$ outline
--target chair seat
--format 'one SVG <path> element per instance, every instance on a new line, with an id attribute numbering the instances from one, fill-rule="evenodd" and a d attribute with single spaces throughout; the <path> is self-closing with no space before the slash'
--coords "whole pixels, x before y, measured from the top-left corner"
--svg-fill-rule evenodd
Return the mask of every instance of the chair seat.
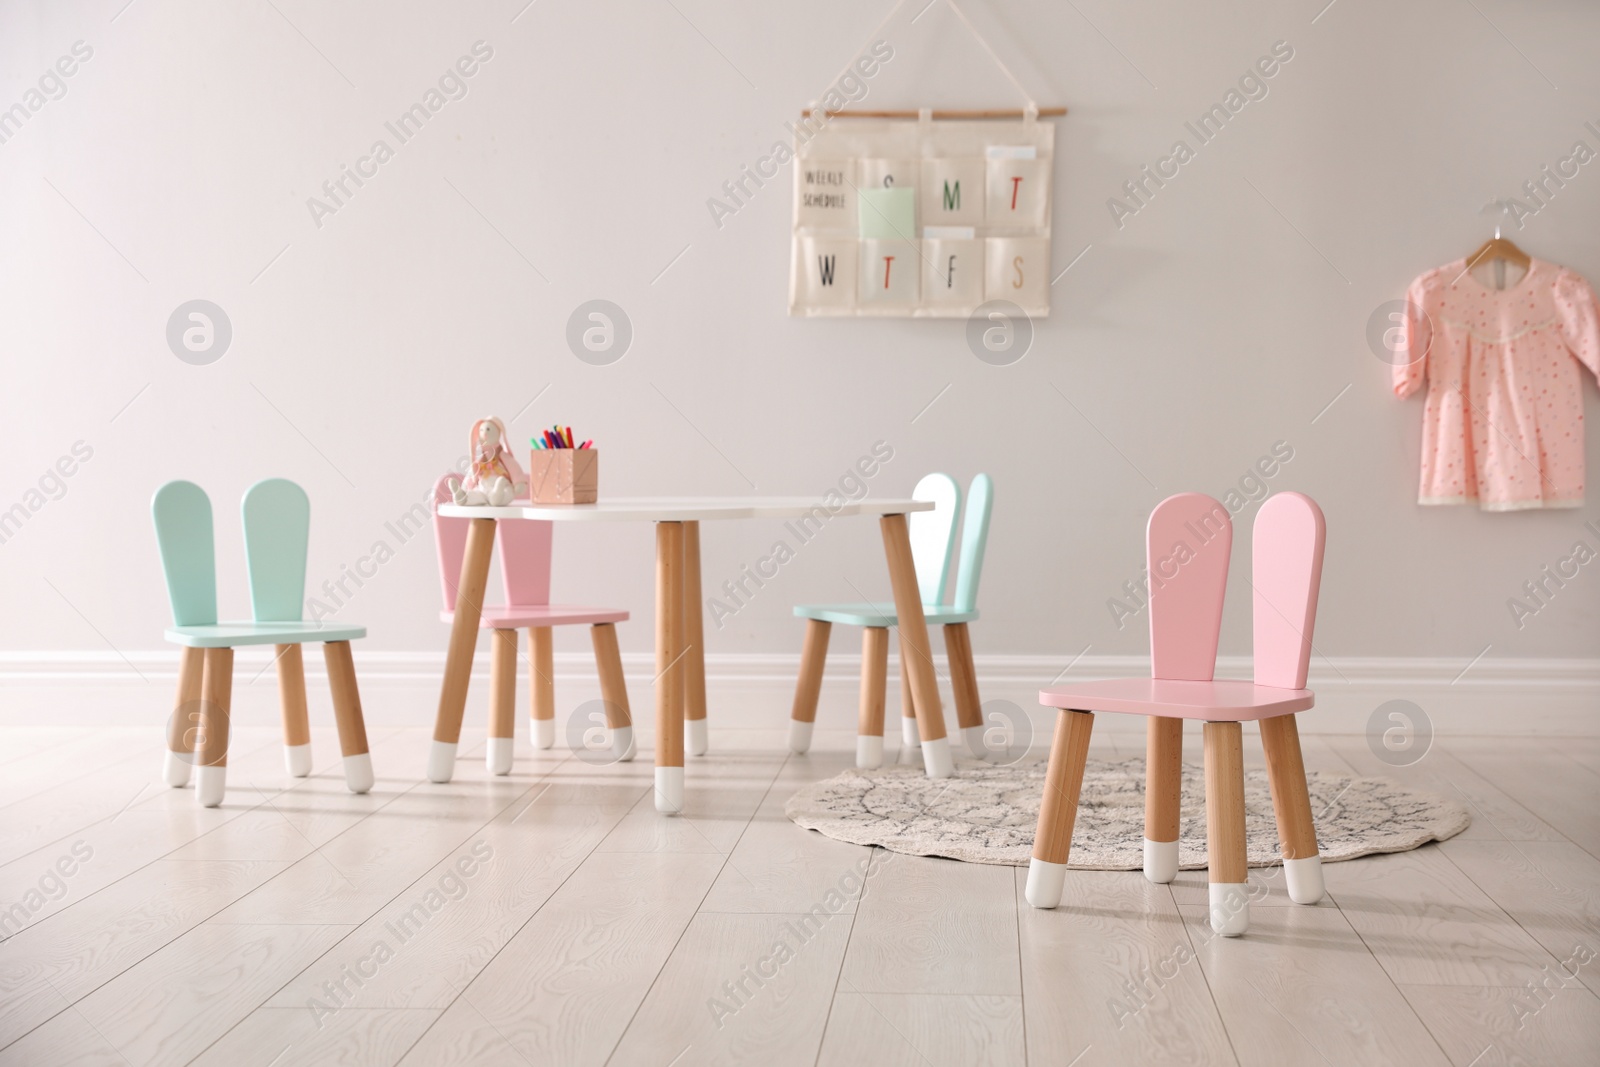
<path id="1" fill-rule="evenodd" d="M 189 647 L 214 648 L 272 644 L 293 644 L 346 641 L 363 638 L 368 633 L 364 626 L 307 620 L 275 622 L 261 622 L 245 621 L 171 627 L 164 634 L 166 640 Z"/>
<path id="2" fill-rule="evenodd" d="M 494 605 L 483 608 L 479 628 L 496 629 L 513 629 L 623 622 L 630 618 L 626 610 L 573 605 Z M 454 613 L 450 611 L 440 611 L 441 620 L 448 623 L 453 621 Z"/>
<path id="3" fill-rule="evenodd" d="M 1080 711 L 1125 713 L 1213 721 L 1255 721 L 1304 711 L 1314 706 L 1314 693 L 1307 689 L 1291 690 L 1257 685 L 1246 681 L 1190 681 L 1147 679 L 1120 679 L 1041 689 L 1039 699 L 1044 706 Z"/>
<path id="4" fill-rule="evenodd" d="M 797 617 L 840 624 L 880 628 L 892 627 L 898 624 L 895 605 L 891 603 L 852 603 L 796 605 L 793 612 Z M 923 609 L 926 621 L 930 626 L 969 622 L 979 618 L 978 610 L 962 611 L 950 605 L 934 605 L 924 604 Z"/>

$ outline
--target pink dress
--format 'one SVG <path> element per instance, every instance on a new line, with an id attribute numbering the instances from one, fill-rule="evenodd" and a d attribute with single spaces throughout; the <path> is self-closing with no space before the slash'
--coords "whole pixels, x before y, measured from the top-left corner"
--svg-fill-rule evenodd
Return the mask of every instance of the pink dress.
<path id="1" fill-rule="evenodd" d="M 1420 505 L 1475 503 L 1490 511 L 1582 506 L 1584 490 L 1584 417 L 1580 363 L 1600 378 L 1600 308 L 1586 280 L 1568 269 L 1534 259 L 1517 284 L 1492 290 L 1466 269 L 1464 258 L 1419 276 L 1408 289 L 1404 356 L 1411 361 L 1394 367 L 1394 390 L 1398 397 L 1410 396 L 1427 379 L 1421 458 Z"/>

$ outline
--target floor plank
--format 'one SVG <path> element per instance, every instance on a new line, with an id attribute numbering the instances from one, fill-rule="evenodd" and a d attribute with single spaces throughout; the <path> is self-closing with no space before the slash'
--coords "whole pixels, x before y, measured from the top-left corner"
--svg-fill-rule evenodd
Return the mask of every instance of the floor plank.
<path id="1" fill-rule="evenodd" d="M 351 931 L 349 926 L 317 925 L 247 926 L 206 922 L 77 1002 L 73 1008 L 134 1067 L 150 1064 L 184 1063 L 199 1054 L 255 1009 L 274 990 Z"/>
<path id="2" fill-rule="evenodd" d="M 1247 936 L 1226 939 L 1212 933 L 1208 907 L 1181 907 L 1197 960 L 1226 1025 L 1240 1063 L 1249 1067 L 1288 1067 L 1292 1065 L 1359 1064 L 1369 1067 L 1445 1067 L 1449 1060 L 1344 917 L 1333 908 L 1253 908 Z"/>
<path id="3" fill-rule="evenodd" d="M 1194 947 L 1168 888 L 1151 884 L 1138 872 L 1071 872 L 1059 907 L 1052 910 L 1033 909 L 1022 898 L 1027 869 L 1014 868 L 1012 896 L 1019 910 L 1022 986 L 1028 1057 L 1032 1063 L 1068 1063 L 1082 1055 L 1084 1063 L 1223 1064 L 1236 1062 L 1223 1021 L 1195 958 Z"/>
<path id="4" fill-rule="evenodd" d="M 1024 1062 L 1023 1017 L 1021 996 L 926 995 L 852 992 L 841 989 L 834 1000 L 818 1063 L 819 1067 L 835 1067 L 867 1063 L 880 1067 L 997 1067 Z"/>
<path id="5" fill-rule="evenodd" d="M 578 1066 L 605 1064 L 673 952 L 724 859 L 703 853 L 594 853 L 485 967 L 403 1062 L 428 1067 L 453 1064 L 554 1063 Z"/>
<path id="6" fill-rule="evenodd" d="M 609 1061 L 615 1067 L 660 1067 L 664 1063 L 715 1065 L 719 1064 L 812 1065 L 817 1057 L 852 916 L 843 914 L 817 928 L 805 926 L 806 915 L 737 915 L 727 913 L 698 915 L 692 920 Z"/>

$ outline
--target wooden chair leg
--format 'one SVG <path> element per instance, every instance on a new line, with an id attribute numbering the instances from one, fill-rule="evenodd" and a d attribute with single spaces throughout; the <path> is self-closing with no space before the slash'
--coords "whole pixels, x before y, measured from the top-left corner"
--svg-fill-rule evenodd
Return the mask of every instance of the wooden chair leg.
<path id="1" fill-rule="evenodd" d="M 800 666 L 792 708 L 789 741 L 791 750 L 799 755 L 808 751 L 812 736 L 832 624 L 826 621 L 812 619 L 807 621 Z"/>
<path id="2" fill-rule="evenodd" d="M 1241 725 L 1237 722 L 1205 722 L 1204 729 L 1210 919 L 1213 931 L 1224 936 L 1238 936 L 1248 929 L 1249 913 Z"/>
<path id="3" fill-rule="evenodd" d="M 516 629 L 494 629 L 491 636 L 491 666 L 490 711 L 485 753 L 486 770 L 491 776 L 509 775 L 513 765 L 515 726 L 515 697 L 518 635 Z"/>
<path id="4" fill-rule="evenodd" d="M 555 741 L 555 700 L 553 680 L 553 629 L 549 627 L 529 628 L 530 685 L 531 717 L 535 747 L 540 750 L 551 750 Z"/>
<path id="5" fill-rule="evenodd" d="M 1047 774 L 1025 892 L 1028 903 L 1035 908 L 1054 908 L 1060 903 L 1093 722 L 1093 714 L 1084 711 L 1063 710 L 1059 716 L 1052 742 Z"/>
<path id="6" fill-rule="evenodd" d="M 684 567 L 683 572 L 683 618 L 686 648 L 683 661 L 684 682 L 685 748 L 690 755 L 703 756 L 708 750 L 707 708 L 703 614 L 699 525 L 697 521 L 683 522 Z"/>
<path id="7" fill-rule="evenodd" d="M 967 749 L 972 756 L 979 759 L 987 758 L 988 753 L 984 738 L 983 716 L 969 632 L 967 623 L 953 623 L 943 627 L 958 721 Z"/>
<path id="8" fill-rule="evenodd" d="M 204 649 L 185 646 L 181 648 L 179 677 L 173 711 L 168 722 L 167 750 L 164 761 L 163 776 L 169 786 L 181 788 L 188 784 L 194 759 L 195 739 L 201 725 L 199 712 L 204 668 Z"/>
<path id="9" fill-rule="evenodd" d="M 591 626 L 591 634 L 607 724 L 612 734 L 612 750 L 617 760 L 625 762 L 633 759 L 636 752 L 634 733 L 615 625 L 610 623 L 599 623 Z"/>
<path id="10" fill-rule="evenodd" d="M 862 642 L 862 667 L 860 679 L 860 703 L 856 766 L 862 769 L 875 769 L 882 764 L 886 690 L 887 661 L 889 637 L 888 629 L 883 627 L 864 627 Z"/>
<path id="11" fill-rule="evenodd" d="M 324 642 L 323 650 L 339 737 L 347 787 L 352 793 L 366 794 L 375 783 L 350 641 Z"/>
<path id="12" fill-rule="evenodd" d="M 275 646 L 281 715 L 285 744 L 285 758 L 288 774 L 293 777 L 307 777 L 312 771 L 312 760 L 302 648 L 299 644 Z"/>
<path id="13" fill-rule="evenodd" d="M 900 683 L 902 711 L 902 746 L 898 762 L 910 764 L 919 758 L 921 753 L 919 730 L 916 716 L 914 696 L 910 680 L 907 650 L 902 646 L 900 653 Z"/>
<path id="14" fill-rule="evenodd" d="M 1151 716 L 1147 726 L 1147 765 L 1145 810 L 1144 873 L 1150 882 L 1160 884 L 1170 883 L 1178 872 L 1180 823 L 1183 731 L 1183 720 L 1179 718 Z"/>
<path id="15" fill-rule="evenodd" d="M 203 807 L 218 807 L 223 800 L 226 786 L 226 769 L 230 724 L 231 695 L 234 652 L 232 648 L 207 648 L 204 653 L 201 705 L 201 735 L 199 739 L 199 765 L 197 785 L 197 800 Z"/>
<path id="16" fill-rule="evenodd" d="M 1323 898 L 1324 886 L 1317 840 L 1295 716 L 1291 714 L 1260 721 L 1260 728 L 1281 845 L 1288 893 L 1292 900 L 1301 904 L 1315 904 Z"/>

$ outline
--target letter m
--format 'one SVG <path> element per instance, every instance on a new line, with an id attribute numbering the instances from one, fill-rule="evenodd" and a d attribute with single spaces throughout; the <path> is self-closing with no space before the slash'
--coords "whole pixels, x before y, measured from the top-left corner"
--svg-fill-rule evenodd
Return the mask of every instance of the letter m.
<path id="1" fill-rule="evenodd" d="M 953 184 L 949 181 L 944 182 L 943 189 L 943 208 L 947 211 L 960 210 L 960 183 L 957 179 Z"/>

